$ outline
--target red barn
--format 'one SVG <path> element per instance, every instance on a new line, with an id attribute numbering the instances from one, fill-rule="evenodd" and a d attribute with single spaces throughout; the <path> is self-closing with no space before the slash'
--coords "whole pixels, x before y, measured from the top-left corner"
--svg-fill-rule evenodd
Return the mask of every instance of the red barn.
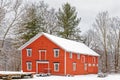
<path id="1" fill-rule="evenodd" d="M 71 75 L 88 74 L 94 74 L 98 73 L 98 59 L 99 55 L 84 44 L 82 43 L 70 40 L 58 37 L 45 33 L 40 33 L 38 34 L 27 42 L 22 46 L 18 49 L 21 50 L 21 58 L 22 68 L 23 72 L 28 72 L 45 73 L 49 73 L 53 75 Z"/>

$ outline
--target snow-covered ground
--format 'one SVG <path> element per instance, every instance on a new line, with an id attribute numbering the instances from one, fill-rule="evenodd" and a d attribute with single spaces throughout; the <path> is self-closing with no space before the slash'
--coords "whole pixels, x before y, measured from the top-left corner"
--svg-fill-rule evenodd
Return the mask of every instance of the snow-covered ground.
<path id="1" fill-rule="evenodd" d="M 72 77 L 58 76 L 52 76 L 42 77 L 38 77 L 34 76 L 34 78 L 28 79 L 20 79 L 23 80 L 120 80 L 120 74 L 111 74 L 104 78 L 98 78 L 97 75 L 93 74 L 89 74 L 91 75 L 81 75 Z"/>
<path id="2" fill-rule="evenodd" d="M 78 75 L 70 77 L 64 76 L 52 76 L 54 75 L 42 77 L 38 77 L 35 75 L 34 74 L 34 78 L 22 79 L 16 79 L 19 80 L 120 80 L 120 74 L 110 74 L 106 77 L 105 78 L 101 78 L 97 77 L 97 74 L 92 74 L 88 75 Z M 0 71 L 0 74 L 19 74 L 17 73 L 21 74 L 25 74 L 22 72 L 16 72 L 4 71 Z M 0 78 L 0 80 L 1 80 L 1 79 Z"/>

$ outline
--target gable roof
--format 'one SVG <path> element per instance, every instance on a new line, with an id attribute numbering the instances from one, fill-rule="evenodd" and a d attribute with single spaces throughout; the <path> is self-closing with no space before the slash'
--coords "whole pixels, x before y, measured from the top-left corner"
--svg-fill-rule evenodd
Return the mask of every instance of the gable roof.
<path id="1" fill-rule="evenodd" d="M 43 35 L 47 37 L 47 38 L 56 44 L 63 49 L 67 51 L 76 53 L 90 55 L 99 56 L 99 54 L 98 54 L 87 46 L 85 44 L 78 42 L 66 39 L 58 37 L 45 33 L 43 33 L 43 32 L 38 34 L 32 38 L 18 49 L 18 50 L 22 50 L 23 49 L 30 44 L 35 41 L 35 40 Z"/>

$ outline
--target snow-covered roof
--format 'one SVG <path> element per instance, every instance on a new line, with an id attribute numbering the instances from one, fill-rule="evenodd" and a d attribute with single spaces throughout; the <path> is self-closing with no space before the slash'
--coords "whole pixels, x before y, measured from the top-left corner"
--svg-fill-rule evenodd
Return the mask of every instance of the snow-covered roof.
<path id="1" fill-rule="evenodd" d="M 45 36 L 50 40 L 56 44 L 63 49 L 67 51 L 76 53 L 90 55 L 99 56 L 99 54 L 98 54 L 87 46 L 85 44 L 71 40 L 66 39 L 55 36 L 45 33 L 42 32 L 42 33 L 37 34 L 36 36 L 31 39 L 19 48 L 19 50 L 21 50 L 30 44 L 38 38 L 43 35 Z"/>

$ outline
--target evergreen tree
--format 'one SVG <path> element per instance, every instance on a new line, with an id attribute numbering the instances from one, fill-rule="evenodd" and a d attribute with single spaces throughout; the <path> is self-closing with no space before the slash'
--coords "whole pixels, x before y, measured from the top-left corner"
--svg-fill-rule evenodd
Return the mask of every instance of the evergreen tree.
<path id="1" fill-rule="evenodd" d="M 22 25 L 23 28 L 19 30 L 23 33 L 21 37 L 23 39 L 24 39 L 25 42 L 32 38 L 33 37 L 38 33 L 40 32 L 40 30 L 41 26 L 37 24 L 40 24 L 38 23 L 42 24 L 42 19 L 40 16 L 38 21 L 38 17 L 36 15 L 37 10 L 35 5 L 32 5 L 26 9 L 26 13 L 24 17 L 23 18 L 24 23 Z M 25 20 L 24 18 L 25 16 Z M 41 21 L 40 22 L 40 20 L 41 20 Z"/>
<path id="2" fill-rule="evenodd" d="M 75 7 L 70 7 L 72 6 L 68 3 L 67 3 L 63 5 L 61 10 L 60 8 L 57 15 L 58 21 L 58 22 L 60 29 L 58 33 L 61 37 L 69 39 L 80 40 L 80 28 L 78 26 L 79 23 L 81 18 L 77 18 L 77 14 L 76 9 Z"/>
<path id="3" fill-rule="evenodd" d="M 19 40 L 20 38 L 21 44 L 22 44 L 26 42 L 32 38 L 33 37 L 40 32 L 43 32 L 51 34 L 57 34 L 58 29 L 59 27 L 57 25 L 57 19 L 55 10 L 53 8 L 49 9 L 48 5 L 43 2 L 45 1 L 41 1 L 37 4 L 28 4 L 26 8 L 25 7 L 25 12 L 23 16 L 22 17 L 21 24 L 19 26 L 18 32 L 20 33 L 17 33 Z"/>

